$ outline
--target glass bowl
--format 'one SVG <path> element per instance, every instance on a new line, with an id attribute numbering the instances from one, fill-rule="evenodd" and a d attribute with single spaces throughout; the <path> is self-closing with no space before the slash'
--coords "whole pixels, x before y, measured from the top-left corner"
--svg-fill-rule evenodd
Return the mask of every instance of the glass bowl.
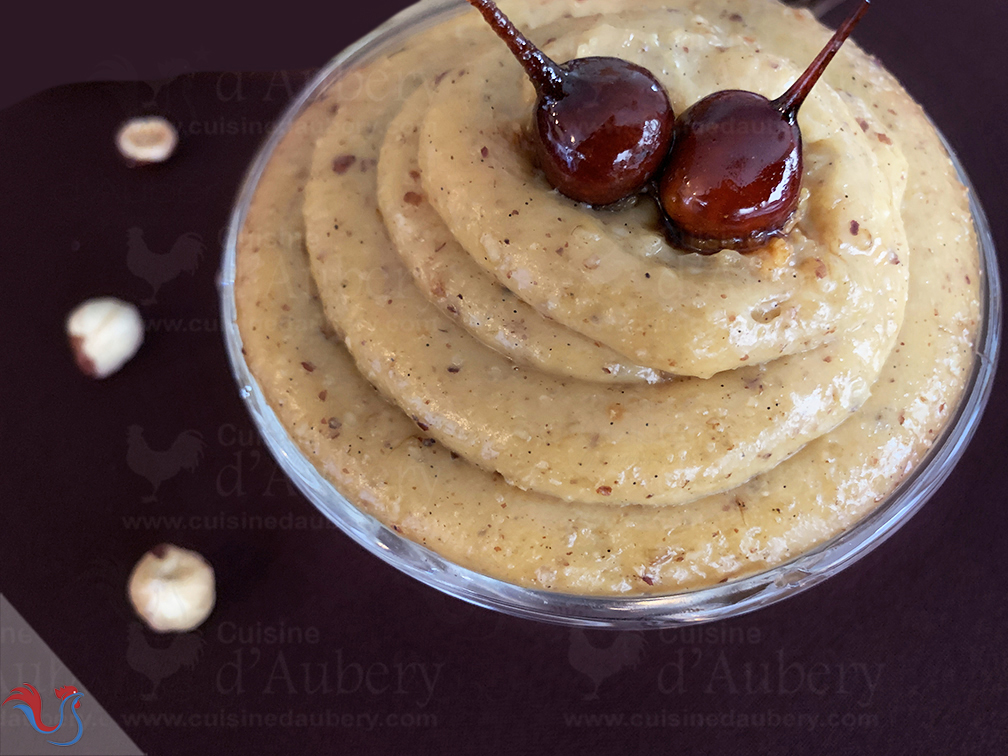
<path id="1" fill-rule="evenodd" d="M 732 617 L 768 605 L 805 590 L 834 575 L 885 541 L 938 490 L 962 455 L 974 433 L 991 391 L 1000 343 L 1002 297 L 994 246 L 987 220 L 959 160 L 945 143 L 960 177 L 967 187 L 981 253 L 981 320 L 972 372 L 960 405 L 941 436 L 913 473 L 871 513 L 836 537 L 778 567 L 715 586 L 666 595 L 626 596 L 585 596 L 522 587 L 463 568 L 399 534 L 353 505 L 321 474 L 289 436 L 263 395 L 242 354 L 242 339 L 238 330 L 234 286 L 238 236 L 262 172 L 280 140 L 310 103 L 349 70 L 393 49 L 406 37 L 456 14 L 468 6 L 461 0 L 425 0 L 400 13 L 334 58 L 290 105 L 251 166 L 243 182 L 231 216 L 219 278 L 223 331 L 232 371 L 257 428 L 277 462 L 305 496 L 352 539 L 379 558 L 412 577 L 453 597 L 516 616 L 567 625 L 632 629 L 678 626 Z"/>

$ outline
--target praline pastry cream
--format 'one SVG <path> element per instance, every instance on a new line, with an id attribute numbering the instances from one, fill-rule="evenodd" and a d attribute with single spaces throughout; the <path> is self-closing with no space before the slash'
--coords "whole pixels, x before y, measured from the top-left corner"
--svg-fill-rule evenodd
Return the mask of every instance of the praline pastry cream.
<path id="1" fill-rule="evenodd" d="M 235 293 L 246 359 L 267 399 L 296 442 L 345 496 L 389 526 L 460 565 L 516 584 L 577 593 L 671 592 L 717 583 L 777 565 L 829 539 L 868 513 L 915 467 L 954 410 L 968 375 L 978 312 L 978 255 L 965 193 L 929 121 L 889 74 L 853 46 L 842 50 L 799 115 L 806 147 L 803 203 L 788 235 L 754 254 L 687 255 L 666 245 L 646 202 L 601 212 L 562 198 L 536 172 L 524 140 L 531 95 L 520 68 L 471 11 L 416 36 L 399 52 L 352 73 L 360 87 L 334 86 L 302 116 L 266 165 L 239 241 Z M 556 59 L 595 54 L 619 56 L 645 66 L 665 85 L 677 112 L 716 89 L 745 88 L 776 97 L 829 37 L 807 13 L 766 2 L 589 2 L 506 4 L 503 9 Z"/>

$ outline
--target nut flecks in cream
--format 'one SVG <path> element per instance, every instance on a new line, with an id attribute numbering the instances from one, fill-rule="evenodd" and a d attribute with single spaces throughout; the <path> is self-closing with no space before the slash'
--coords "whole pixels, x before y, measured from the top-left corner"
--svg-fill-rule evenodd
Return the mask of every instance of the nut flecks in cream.
<path id="1" fill-rule="evenodd" d="M 919 460 L 953 411 L 968 370 L 977 314 L 977 255 L 964 191 L 924 115 L 889 75 L 853 47 L 843 50 L 802 112 L 807 195 L 788 239 L 756 255 L 699 258 L 662 247 L 642 206 L 604 215 L 558 197 L 535 171 L 522 144 L 522 107 L 529 107 L 520 69 L 473 13 L 414 38 L 394 58 L 373 61 L 360 74 L 399 83 L 381 97 L 355 96 L 335 85 L 283 142 L 263 176 L 240 242 L 236 286 L 240 325 L 250 367 L 286 427 L 336 486 L 366 511 L 460 564 L 519 584 L 584 593 L 664 592 L 714 583 L 780 563 L 830 538 L 871 510 Z M 666 84 L 677 111 L 711 90 L 737 86 L 778 95 L 829 37 L 807 14 L 764 2 L 701 2 L 690 6 L 590 1 L 503 8 L 553 55 L 614 54 L 645 65 Z M 488 295 L 453 314 L 447 288 L 439 293 L 415 248 L 400 250 L 410 238 L 465 260 L 466 291 L 503 292 L 521 302 L 531 343 L 520 347 L 521 327 L 503 328 L 512 343 L 497 345 L 474 321 L 477 313 L 501 311 Z M 588 359 L 565 371 L 549 363 L 549 342 L 577 333 Z M 617 379 L 593 375 L 602 363 L 641 367 Z M 671 289 L 668 300 L 649 293 L 649 282 Z M 332 168 L 346 154 L 356 161 L 343 173 Z M 647 333 L 667 327 L 676 339 Z M 416 90 L 417 111 L 403 107 Z"/>

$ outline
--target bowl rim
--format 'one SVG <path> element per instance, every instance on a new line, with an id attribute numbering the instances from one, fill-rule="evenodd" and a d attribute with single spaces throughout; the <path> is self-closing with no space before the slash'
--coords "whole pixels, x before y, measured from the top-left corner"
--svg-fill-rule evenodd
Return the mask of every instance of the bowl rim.
<path id="1" fill-rule="evenodd" d="M 292 101 L 253 160 L 239 188 L 229 221 L 218 282 L 223 336 L 233 376 L 254 423 L 275 460 L 307 499 L 357 544 L 395 568 L 429 586 L 467 602 L 514 616 L 570 626 L 630 629 L 673 627 L 739 616 L 804 591 L 834 575 L 881 545 L 933 496 L 962 457 L 977 428 L 992 391 L 1000 349 L 1002 322 L 1002 292 L 993 237 L 985 214 L 964 167 L 941 132 L 935 128 L 968 194 L 980 251 L 981 315 L 972 371 L 956 413 L 913 472 L 871 512 L 843 532 L 784 563 L 755 574 L 708 587 L 667 594 L 631 595 L 581 595 L 524 587 L 465 568 L 408 539 L 355 506 L 332 485 L 307 458 L 280 423 L 243 358 L 234 288 L 238 238 L 258 183 L 273 152 L 298 116 L 346 71 L 379 54 L 401 38 L 446 19 L 467 7 L 465 0 L 424 0 L 402 11 L 332 58 Z"/>

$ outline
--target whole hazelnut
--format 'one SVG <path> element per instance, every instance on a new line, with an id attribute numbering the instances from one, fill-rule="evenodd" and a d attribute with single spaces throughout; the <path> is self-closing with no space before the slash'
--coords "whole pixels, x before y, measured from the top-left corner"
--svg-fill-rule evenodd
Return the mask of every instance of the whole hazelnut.
<path id="1" fill-rule="evenodd" d="M 178 143 L 178 132 L 168 120 L 159 116 L 134 117 L 123 124 L 116 136 L 117 147 L 122 156 L 133 165 L 141 165 L 164 162 L 172 155 Z"/>
<path id="2" fill-rule="evenodd" d="M 67 318 L 66 329 L 78 367 L 88 376 L 99 379 L 104 378 L 114 373 L 136 354 L 144 339 L 144 325 L 139 312 L 134 305 L 112 297 L 105 297 L 87 300 L 74 309 Z"/>
<path id="3" fill-rule="evenodd" d="M 160 544 L 144 555 L 135 566 L 128 582 L 128 596 L 137 614 L 152 629 L 158 632 L 189 631 L 203 623 L 213 609 L 215 602 L 215 582 L 213 569 L 200 554 L 171 544 Z"/>

